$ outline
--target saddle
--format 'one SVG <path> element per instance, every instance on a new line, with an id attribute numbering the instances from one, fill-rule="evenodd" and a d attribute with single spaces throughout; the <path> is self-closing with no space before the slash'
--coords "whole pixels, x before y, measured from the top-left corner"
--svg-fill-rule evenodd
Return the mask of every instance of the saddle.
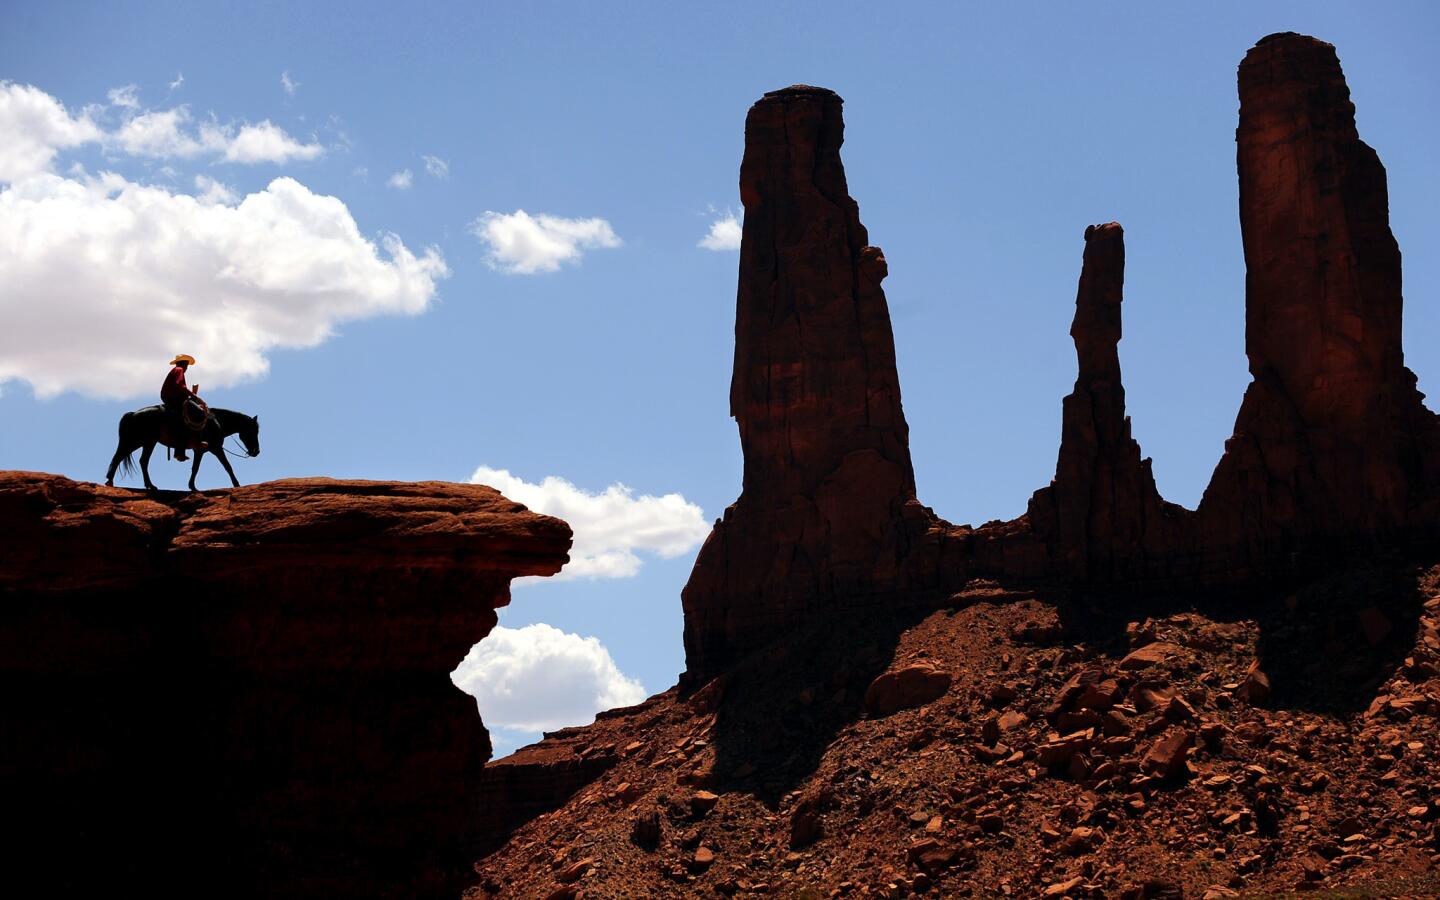
<path id="1" fill-rule="evenodd" d="M 204 403 L 193 396 L 186 399 L 182 406 L 182 419 L 186 427 L 191 431 L 198 432 L 203 429 L 209 417 L 208 407 Z"/>

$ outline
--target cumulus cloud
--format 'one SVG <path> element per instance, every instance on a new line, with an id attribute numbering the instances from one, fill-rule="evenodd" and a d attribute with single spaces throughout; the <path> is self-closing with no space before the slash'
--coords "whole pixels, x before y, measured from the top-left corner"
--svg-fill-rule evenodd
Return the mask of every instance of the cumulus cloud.
<path id="1" fill-rule="evenodd" d="M 701 508 L 677 493 L 636 496 L 631 488 L 616 482 L 600 493 L 588 492 L 557 476 L 547 476 L 538 484 L 527 482 L 505 470 L 480 466 L 469 481 L 494 487 L 507 497 L 541 513 L 560 517 L 569 523 L 574 533 L 571 561 L 551 581 L 584 578 L 622 578 L 636 576 L 643 563 L 636 551 L 658 554 L 661 558 L 674 558 L 697 548 L 709 533 L 709 525 Z"/>
<path id="2" fill-rule="evenodd" d="M 699 247 L 714 251 L 734 251 L 740 249 L 742 234 L 742 222 L 733 211 L 727 211 L 711 223 L 708 233 L 698 243 Z"/>
<path id="3" fill-rule="evenodd" d="M 283 89 L 287 95 L 294 96 L 300 84 L 290 78 L 288 70 L 281 73 L 281 84 Z"/>
<path id="4" fill-rule="evenodd" d="M 25 178 L 0 192 L 0 372 L 0 380 L 27 381 L 41 398 L 72 390 L 109 399 L 153 395 L 166 360 L 177 351 L 196 355 L 195 381 L 215 388 L 262 376 L 268 369 L 268 350 L 307 347 L 323 342 L 340 323 L 383 314 L 417 314 L 426 308 L 448 268 L 437 249 L 416 255 L 392 234 L 373 241 L 362 234 L 342 200 L 316 193 L 286 176 L 237 201 L 228 187 L 208 179 L 196 182 L 197 196 L 132 182 L 116 174 L 62 176 L 46 173 Z"/>
<path id="5" fill-rule="evenodd" d="M 223 158 L 228 161 L 251 164 L 265 162 L 283 163 L 293 159 L 310 160 L 319 156 L 325 151 L 319 143 L 304 144 L 289 136 L 285 131 L 268 120 L 255 124 L 244 124 L 232 133 L 229 129 L 223 130 L 224 140 Z"/>
<path id="6" fill-rule="evenodd" d="M 184 106 L 162 111 L 147 112 L 130 118 L 110 137 L 110 141 L 125 153 L 133 155 L 163 158 L 188 158 L 206 152 L 207 148 L 202 141 L 184 130 L 189 121 L 189 112 Z"/>
<path id="7" fill-rule="evenodd" d="M 516 629 L 499 626 L 473 648 L 451 677 L 456 685 L 476 698 L 480 714 L 488 726 L 534 732 L 590 723 L 598 711 L 640 703 L 647 695 L 642 683 L 623 674 L 598 639 L 565 632 L 541 622 Z"/>
<path id="8" fill-rule="evenodd" d="M 567 218 L 544 214 L 532 216 L 522 209 L 508 214 L 488 211 L 471 223 L 469 229 L 487 249 L 485 261 L 491 268 L 509 274 L 532 274 L 557 271 L 563 263 L 579 261 L 584 249 L 620 247 L 623 243 L 604 218 Z"/>
<path id="9" fill-rule="evenodd" d="M 195 130 L 189 129 L 190 115 L 186 106 L 180 106 L 166 110 L 150 111 L 131 117 L 108 138 L 108 142 L 131 155 L 159 158 L 191 158 L 202 155 L 214 155 L 225 161 L 246 164 L 287 162 L 293 160 L 311 160 L 323 154 L 324 148 L 318 143 L 303 144 L 267 119 L 255 124 L 223 125 L 212 121 L 203 123 Z"/>
<path id="10" fill-rule="evenodd" d="M 387 186 L 400 190 L 406 190 L 410 188 L 413 182 L 413 174 L 409 168 L 394 172 L 387 181 Z"/>
<path id="11" fill-rule="evenodd" d="M 437 179 L 446 179 L 449 175 L 448 163 L 444 160 L 435 156 L 429 155 L 423 155 L 426 170 L 429 175 Z"/>
<path id="12" fill-rule="evenodd" d="M 100 140 L 104 133 L 87 111 L 78 116 L 72 116 L 58 100 L 35 87 L 0 81 L 0 159 L 0 182 L 15 182 L 50 169 L 58 150 Z"/>
<path id="13" fill-rule="evenodd" d="M 205 175 L 197 175 L 194 179 L 194 186 L 197 191 L 196 198 L 203 204 L 235 204 L 237 197 L 232 188 L 215 179 Z"/>
<path id="14" fill-rule="evenodd" d="M 0 133 L 6 137 L 0 144 L 0 182 L 14 183 L 35 174 L 50 171 L 58 151 L 88 143 L 100 143 L 113 152 L 159 159 L 189 159 L 208 154 L 224 161 L 248 164 L 314 159 L 325 153 L 322 144 L 298 141 L 268 119 L 257 123 L 222 124 L 212 119 L 192 129 L 189 108 L 183 105 L 161 110 L 134 112 L 139 106 L 134 84 L 109 91 L 111 106 L 127 111 L 127 115 L 114 131 L 106 131 L 92 117 L 97 107 L 88 107 L 80 116 L 72 116 L 58 100 L 33 86 L 0 82 Z"/>

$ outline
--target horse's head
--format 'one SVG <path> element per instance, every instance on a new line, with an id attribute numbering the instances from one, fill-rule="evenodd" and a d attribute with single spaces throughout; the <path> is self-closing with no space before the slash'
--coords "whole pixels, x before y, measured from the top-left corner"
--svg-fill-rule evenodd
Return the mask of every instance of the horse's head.
<path id="1" fill-rule="evenodd" d="M 242 417 L 240 427 L 237 433 L 247 452 L 250 457 L 258 457 L 260 452 L 258 415 L 253 417 Z"/>

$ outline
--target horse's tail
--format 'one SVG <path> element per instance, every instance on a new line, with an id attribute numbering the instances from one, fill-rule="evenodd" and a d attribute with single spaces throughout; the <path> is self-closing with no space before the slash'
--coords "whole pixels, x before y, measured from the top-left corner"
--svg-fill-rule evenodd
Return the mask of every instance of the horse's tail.
<path id="1" fill-rule="evenodd" d="M 120 471 L 124 477 L 132 476 L 135 471 L 135 465 L 132 457 L 138 447 L 134 447 L 123 456 L 120 461 Z M 127 412 L 121 418 L 118 429 L 120 446 L 124 447 L 125 443 L 127 424 L 134 416 L 134 412 Z"/>

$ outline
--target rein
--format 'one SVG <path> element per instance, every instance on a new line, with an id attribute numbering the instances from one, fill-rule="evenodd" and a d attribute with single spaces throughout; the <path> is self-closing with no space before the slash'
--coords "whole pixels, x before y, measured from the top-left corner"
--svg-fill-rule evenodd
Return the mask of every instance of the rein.
<path id="1" fill-rule="evenodd" d="M 232 454 L 245 458 L 253 458 L 251 454 L 242 447 L 242 448 L 238 450 L 232 447 L 227 446 L 222 442 L 223 449 Z M 235 434 L 225 436 L 225 440 L 227 441 L 231 438 L 235 438 Z"/>

